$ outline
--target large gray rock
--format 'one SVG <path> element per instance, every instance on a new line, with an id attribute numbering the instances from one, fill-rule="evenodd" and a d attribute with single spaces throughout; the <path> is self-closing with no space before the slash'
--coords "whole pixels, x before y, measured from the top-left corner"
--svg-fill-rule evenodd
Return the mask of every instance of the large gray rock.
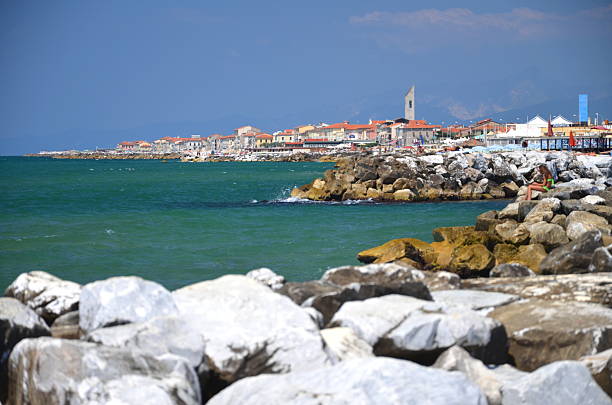
<path id="1" fill-rule="evenodd" d="M 498 217 L 499 214 L 502 214 L 494 210 L 488 211 L 478 215 L 476 220 L 475 227 L 475 231 L 487 231 L 496 225 L 501 222 L 501 217 Z M 509 218 L 516 219 L 516 216 L 512 217 L 507 217 Z M 518 203 L 516 206 L 518 207 Z"/>
<path id="2" fill-rule="evenodd" d="M 321 335 L 326 345 L 326 349 L 334 363 L 357 358 L 370 357 L 374 356 L 372 348 L 369 344 L 358 337 L 351 328 L 336 327 L 321 330 Z"/>
<path id="3" fill-rule="evenodd" d="M 500 292 L 517 295 L 525 299 L 534 298 L 562 302 L 574 301 L 599 304 L 612 308 L 612 273 L 597 273 L 595 274 L 571 274 L 554 276 L 486 278 L 467 279 L 462 281 L 462 288 Z"/>
<path id="4" fill-rule="evenodd" d="M 608 272 L 612 271 L 612 245 L 604 247 L 600 247 L 594 250 L 589 267 L 589 272 Z"/>
<path id="5" fill-rule="evenodd" d="M 194 368 L 201 366 L 204 360 L 205 346 L 205 337 L 192 327 L 187 320 L 176 316 L 154 318 L 146 322 L 129 324 L 98 329 L 84 337 L 88 341 L 111 347 L 135 349 L 148 353 L 156 357 L 160 357 L 167 354 L 171 354 L 182 357 Z"/>
<path id="6" fill-rule="evenodd" d="M 337 311 L 345 302 L 362 300 L 392 294 L 397 294 L 411 296 L 427 300 L 431 300 L 431 296 L 428 290 L 422 282 L 401 282 L 385 284 L 386 283 L 376 284 L 372 283 L 364 284 L 353 283 L 340 286 L 322 281 L 311 281 L 307 282 L 286 283 L 278 292 L 291 298 L 295 303 L 304 307 L 313 307 L 323 315 L 323 324 L 326 325 Z"/>
<path id="7" fill-rule="evenodd" d="M 587 207 L 586 204 L 581 203 L 579 200 L 575 199 L 567 199 L 562 201 L 561 202 L 561 212 L 566 215 L 569 215 L 571 212 L 576 211 L 586 211 Z"/>
<path id="8" fill-rule="evenodd" d="M 502 387 L 503 405 L 514 405 L 518 404 L 531 405 L 540 405 L 544 403 L 548 405 L 607 405 L 611 403 L 610 398 L 606 395 L 592 378 L 585 366 L 578 362 L 572 361 L 559 361 L 543 367 L 517 380 L 508 382 Z"/>
<path id="9" fill-rule="evenodd" d="M 528 241 L 530 236 L 528 228 L 524 224 L 520 224 L 513 220 L 508 220 L 497 225 L 493 228 L 495 233 L 501 240 L 501 241 L 513 244 L 526 244 Z"/>
<path id="10" fill-rule="evenodd" d="M 576 360 L 583 356 L 612 348 L 612 310 L 599 305 L 570 302 L 559 302 L 535 300 L 517 302 L 496 308 L 489 316 L 502 323 L 507 331 L 510 345 L 509 351 L 517 367 L 522 370 L 531 371 L 546 364 L 561 360 Z"/>
<path id="11" fill-rule="evenodd" d="M 394 295 L 365 300 L 345 303 L 334 316 L 329 325 L 348 327 L 354 330 L 357 335 L 373 347 L 375 354 L 417 360 L 424 363 L 431 363 L 444 350 L 454 345 L 460 345 L 477 357 L 488 363 L 503 363 L 506 359 L 506 334 L 501 324 L 476 312 L 463 307 L 451 307 L 438 303 L 421 300 L 411 297 Z"/>
<path id="12" fill-rule="evenodd" d="M 585 203 L 585 208 L 587 212 L 597 215 L 607 220 L 609 224 L 612 223 L 612 205 L 586 205 Z"/>
<path id="13" fill-rule="evenodd" d="M 518 204 L 518 220 L 519 222 L 523 222 L 525 218 L 532 210 L 537 204 L 538 206 L 538 202 L 533 200 L 531 201 L 519 201 Z"/>
<path id="14" fill-rule="evenodd" d="M 526 266 L 519 263 L 503 263 L 496 266 L 490 271 L 489 276 L 492 277 L 529 277 L 536 276 L 534 272 Z"/>
<path id="15" fill-rule="evenodd" d="M 77 310 L 65 314 L 57 318 L 53 323 L 51 327 L 51 335 L 56 338 L 75 339 L 79 339 L 81 336 L 79 324 L 79 311 Z"/>
<path id="16" fill-rule="evenodd" d="M 598 205 L 602 204 L 606 205 L 606 200 L 603 198 L 597 195 L 589 195 L 580 199 L 580 202 L 584 204 Z"/>
<path id="17" fill-rule="evenodd" d="M 458 371 L 466 375 L 468 379 L 480 387 L 481 391 L 486 395 L 489 405 L 501 405 L 502 401 L 502 397 L 501 390 L 504 383 L 521 377 L 524 373 L 512 368 L 511 366 L 505 365 L 505 368 L 510 368 L 514 374 L 509 378 L 509 372 L 497 372 L 490 369 L 483 363 L 479 360 L 472 358 L 467 351 L 458 346 L 453 346 L 440 355 L 432 367 L 448 371 Z"/>
<path id="18" fill-rule="evenodd" d="M 556 224 L 541 222 L 537 222 L 529 227 L 530 239 L 530 244 L 541 244 L 548 250 L 550 250 L 568 243 L 569 241 L 564 228 Z"/>
<path id="19" fill-rule="evenodd" d="M 520 203 L 516 202 L 515 203 L 511 203 L 509 204 L 497 214 L 497 219 L 501 220 L 506 219 L 510 219 L 517 220 L 519 216 L 519 204 Z M 489 230 L 487 229 L 483 229 L 484 231 Z"/>
<path id="20" fill-rule="evenodd" d="M 166 316 L 179 314 L 171 293 L 162 286 L 154 282 L 137 277 L 114 277 L 106 280 L 98 281 L 86 285 L 82 288 L 79 312 L 79 326 L 85 333 L 100 328 L 136 322 L 142 322 L 157 316 Z"/>
<path id="21" fill-rule="evenodd" d="M 598 230 L 605 235 L 610 235 L 610 230 L 611 228 L 606 219 L 592 213 L 583 211 L 573 211 L 566 217 L 566 230 L 568 238 L 572 240 L 575 240 L 585 233 Z"/>
<path id="22" fill-rule="evenodd" d="M 45 336 L 49 336 L 51 333 L 49 328 L 44 321 L 31 309 L 26 306 L 16 299 L 8 297 L 0 297 L 0 401 L 6 401 L 8 373 L 8 358 L 15 345 L 20 341 L 26 338 Z"/>
<path id="23" fill-rule="evenodd" d="M 474 290 L 449 290 L 445 291 L 438 291 L 432 292 L 432 296 L 435 302 L 441 303 L 449 307 L 465 307 L 474 310 L 478 310 L 492 308 L 511 303 L 519 299 L 518 296 L 509 294 L 493 292 L 489 292 Z"/>
<path id="24" fill-rule="evenodd" d="M 543 274 L 556 274 L 585 273 L 589 271 L 589 267 L 595 250 L 603 245 L 601 233 L 597 230 L 586 232 L 576 239 L 569 243 L 552 250 L 540 263 L 540 272 Z"/>
<path id="25" fill-rule="evenodd" d="M 370 264 L 362 266 L 344 266 L 330 269 L 325 272 L 321 278 L 321 281 L 341 286 L 349 285 L 354 283 L 363 284 L 390 285 L 395 285 L 410 282 L 420 282 L 425 278 L 422 272 L 410 266 L 404 266 L 392 263 L 385 263 L 383 264 Z"/>
<path id="26" fill-rule="evenodd" d="M 231 385 L 210 400 L 208 405 L 261 404 L 345 404 L 376 405 L 381 404 L 400 405 L 419 405 L 423 404 L 436 405 L 487 405 L 486 399 L 478 387 L 461 374 L 421 366 L 408 361 L 380 357 L 374 358 L 358 359 L 342 362 L 332 367 L 321 368 L 311 371 L 272 376 L 266 375 L 248 378 Z"/>
<path id="27" fill-rule="evenodd" d="M 559 211 L 561 207 L 561 201 L 556 198 L 545 198 L 537 202 L 537 203 L 528 213 L 528 214 L 521 220 L 528 223 L 534 223 L 543 221 L 548 222 L 553 218 L 555 213 Z"/>
<path id="28" fill-rule="evenodd" d="M 281 373 L 309 369 L 329 365 L 331 361 L 325 351 L 323 342 L 317 325 L 307 312 L 286 297 L 245 276 L 229 275 L 214 280 L 202 282 L 175 290 L 173 294 L 181 315 L 191 327 L 200 333 L 206 339 L 205 352 L 209 368 L 222 380 L 231 383 L 241 378 L 264 373 Z"/>
<path id="29" fill-rule="evenodd" d="M 246 276 L 255 280 L 275 290 L 280 289 L 285 282 L 285 278 L 277 274 L 268 268 L 260 268 L 249 271 Z"/>
<path id="30" fill-rule="evenodd" d="M 169 355 L 160 360 L 135 350 L 112 348 L 81 341 L 58 339 L 44 337 L 36 339 L 25 339 L 16 346 L 10 358 L 9 373 L 10 384 L 9 393 L 9 403 L 13 405 L 42 405 L 92 403 L 144 403 L 197 405 L 201 402 L 200 389 L 197 377 L 192 368 L 181 358 Z"/>
<path id="31" fill-rule="evenodd" d="M 46 321 L 50 326 L 56 318 L 64 314 L 72 311 L 78 309 L 81 286 L 73 282 L 63 280 L 43 271 L 33 271 L 28 273 L 24 273 L 17 277 L 7 288 L 5 292 L 5 296 L 14 297 L 32 309 Z"/>
<path id="32" fill-rule="evenodd" d="M 422 271 L 425 277 L 422 281 L 430 291 L 446 290 L 457 289 L 461 289 L 461 278 L 456 274 L 444 271 Z"/>
<path id="33" fill-rule="evenodd" d="M 583 356 L 579 361 L 586 366 L 595 380 L 604 391 L 612 398 L 612 349 L 607 350 L 593 355 Z"/>

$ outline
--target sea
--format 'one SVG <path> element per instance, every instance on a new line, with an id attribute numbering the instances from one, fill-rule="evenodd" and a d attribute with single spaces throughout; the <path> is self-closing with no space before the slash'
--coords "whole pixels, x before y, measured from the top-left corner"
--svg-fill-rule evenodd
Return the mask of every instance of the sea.
<path id="1" fill-rule="evenodd" d="M 472 225 L 477 215 L 485 211 L 504 207 L 505 201 L 420 203 L 383 203 L 350 201 L 339 203 L 323 203 L 302 201 L 290 197 L 291 188 L 310 182 L 332 167 L 332 163 L 229 162 L 223 163 L 182 163 L 177 161 L 141 160 L 63 160 L 33 157 L 0 157 L 0 288 L 4 289 L 21 273 L 36 270 L 43 270 L 64 279 L 85 283 L 114 276 L 134 275 L 158 282 L 171 290 L 190 284 L 228 274 L 243 274 L 253 269 L 267 267 L 291 281 L 318 279 L 329 268 L 345 265 L 357 265 L 356 254 L 394 238 L 412 237 L 432 242 L 432 229 L 442 226 Z"/>

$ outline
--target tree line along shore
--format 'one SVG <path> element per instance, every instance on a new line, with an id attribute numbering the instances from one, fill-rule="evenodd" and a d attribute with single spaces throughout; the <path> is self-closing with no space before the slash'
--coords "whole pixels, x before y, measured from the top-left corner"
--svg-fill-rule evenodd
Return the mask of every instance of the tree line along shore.
<path id="1" fill-rule="evenodd" d="M 433 231 L 435 242 L 427 243 L 411 238 L 396 239 L 356 254 L 363 265 L 350 265 L 327 270 L 318 281 L 291 282 L 267 268 L 203 281 L 171 291 L 154 282 L 131 276 L 115 277 L 82 285 L 39 271 L 21 274 L 8 287 L 0 301 L 0 326 L 3 338 L 0 366 L 0 402 L 11 404 L 46 404 L 100 402 L 191 404 L 329 403 L 460 404 L 611 404 L 612 387 L 612 179 L 608 159 L 554 153 L 505 156 L 444 156 L 441 164 L 416 157 L 405 165 L 430 188 L 434 174 L 451 180 L 477 169 L 484 178 L 469 180 L 486 192 L 512 179 L 518 188 L 514 198 L 503 210 L 481 213 L 473 226 L 437 228 Z M 371 189 L 392 170 L 401 170 L 394 157 L 372 162 L 367 165 L 339 163 L 333 178 L 349 174 L 348 168 L 377 175 L 357 176 L 347 185 L 373 181 Z M 534 193 L 533 201 L 524 200 L 524 189 L 541 163 L 556 171 L 557 185 L 548 193 Z M 380 181 L 381 186 L 395 183 L 399 178 Z M 463 163 L 469 165 L 456 171 L 450 169 Z M 507 164 L 509 176 L 501 175 Z"/>

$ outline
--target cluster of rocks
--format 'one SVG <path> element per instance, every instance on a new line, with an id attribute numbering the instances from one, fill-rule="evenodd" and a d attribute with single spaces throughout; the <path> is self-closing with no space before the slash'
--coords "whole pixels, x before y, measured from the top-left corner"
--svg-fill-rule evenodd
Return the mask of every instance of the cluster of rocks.
<path id="1" fill-rule="evenodd" d="M 465 277 L 479 277 L 509 275 L 560 274 L 612 271 L 612 187 L 606 188 L 589 183 L 570 183 L 566 186 L 560 186 L 547 193 L 538 194 L 538 200 L 525 201 L 522 196 L 499 211 L 488 211 L 478 216 L 475 226 L 436 228 L 433 232 L 434 242 L 430 243 L 410 238 L 395 239 L 379 246 L 358 253 L 358 259 L 365 263 L 403 262 L 420 269 L 450 271 Z"/>
<path id="2" fill-rule="evenodd" d="M 42 272 L 23 273 L 9 286 L 0 301 L 1 352 L 0 357 L 0 402 L 10 404 L 118 403 L 201 404 L 325 403 L 402 404 L 611 404 L 612 385 L 612 273 L 573 274 L 536 277 L 461 279 L 456 273 L 421 271 L 404 262 L 330 268 L 319 281 L 289 282 L 269 269 L 257 269 L 244 275 L 230 275 L 169 291 L 159 284 L 136 277 L 116 277 L 80 286 Z"/>
<path id="3" fill-rule="evenodd" d="M 326 171 L 323 178 L 319 178 L 308 184 L 292 190 L 292 197 L 321 201 L 362 200 L 367 199 L 387 201 L 473 200 L 513 198 L 534 178 L 538 175 L 537 166 L 545 163 L 560 182 L 571 182 L 578 179 L 587 179 L 591 184 L 600 185 L 604 184 L 609 176 L 608 170 L 610 157 L 577 156 L 566 152 L 517 151 L 489 154 L 454 152 L 421 156 L 399 155 L 377 156 L 365 155 L 345 157 L 337 160 L 336 169 Z"/>

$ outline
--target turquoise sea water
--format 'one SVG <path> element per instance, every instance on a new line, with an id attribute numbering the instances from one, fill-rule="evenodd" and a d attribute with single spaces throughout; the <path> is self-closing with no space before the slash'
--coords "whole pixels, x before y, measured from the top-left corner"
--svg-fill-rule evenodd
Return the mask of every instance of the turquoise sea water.
<path id="1" fill-rule="evenodd" d="M 116 275 L 136 275 L 159 282 L 170 289 L 229 273 L 244 273 L 253 268 L 266 266 L 292 280 L 318 279 L 327 268 L 358 263 L 355 258 L 357 252 L 399 237 L 413 237 L 431 241 L 431 231 L 434 227 L 472 224 L 479 213 L 504 206 L 505 202 L 486 202 L 381 204 L 365 203 L 353 204 L 297 203 L 286 202 L 292 187 L 307 183 L 334 165 L 322 163 L 191 163 L 148 161 L 55 160 L 42 158 L 0 157 L 0 288 L 4 288 L 20 273 L 33 270 L 44 270 L 63 278 L 83 283 Z"/>

